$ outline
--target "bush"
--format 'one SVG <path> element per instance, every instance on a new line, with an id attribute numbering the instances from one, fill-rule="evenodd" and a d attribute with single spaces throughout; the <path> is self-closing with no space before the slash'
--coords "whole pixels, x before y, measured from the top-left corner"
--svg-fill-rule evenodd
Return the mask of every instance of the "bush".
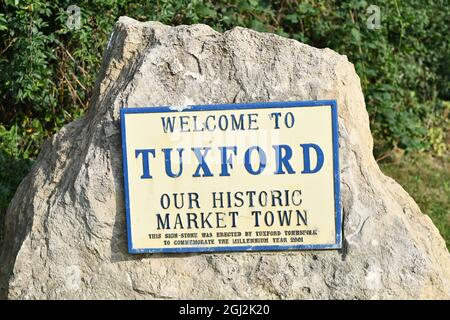
<path id="1" fill-rule="evenodd" d="M 347 56 L 354 62 L 365 93 L 375 141 L 375 152 L 379 154 L 394 147 L 430 149 L 433 142 L 426 138 L 436 133 L 436 124 L 443 115 L 443 100 L 450 100 L 449 83 L 450 66 L 449 37 L 449 25 L 450 7 L 447 0 L 430 1 L 418 0 L 397 1 L 385 0 L 377 2 L 381 15 L 381 28 L 373 30 L 367 27 L 369 4 L 365 1 L 284 1 L 229 0 L 211 1 L 132 1 L 126 0 L 76 1 L 81 10 L 81 28 L 72 30 L 66 26 L 68 15 L 65 11 L 72 1 L 56 1 L 48 2 L 31 0 L 17 1 L 4 1 L 0 21 L 0 99 L 1 123 L 9 127 L 13 124 L 31 123 L 36 120 L 42 124 L 44 136 L 51 135 L 63 125 L 84 113 L 99 66 L 103 49 L 113 25 L 120 15 L 128 15 L 140 20 L 157 20 L 169 24 L 207 23 L 220 32 L 238 25 L 290 37 L 317 47 L 329 47 Z"/>
<path id="2" fill-rule="evenodd" d="M 13 196 L 16 189 L 21 181 L 28 172 L 32 163 L 29 152 L 35 147 L 32 146 L 41 144 L 37 140 L 41 140 L 40 132 L 43 130 L 40 130 L 33 133 L 22 132 L 17 125 L 13 125 L 8 131 L 0 124 L 0 211 L 0 242 L 1 244 L 3 225 L 3 218 L 9 203 Z M 20 134 L 25 134 L 26 136 L 20 136 Z"/>
<path id="3" fill-rule="evenodd" d="M 80 116 L 85 112 L 94 81 L 99 69 L 102 54 L 110 32 L 119 15 L 127 15 L 139 20 L 157 20 L 170 25 L 207 23 L 220 32 L 239 25 L 292 38 L 317 47 L 329 47 L 346 56 L 353 62 L 360 77 L 375 139 L 375 155 L 380 155 L 393 148 L 431 150 L 443 150 L 447 148 L 446 137 L 448 131 L 442 124 L 448 124 L 449 78 L 450 73 L 449 30 L 450 7 L 447 0 L 380 0 L 375 3 L 381 10 L 381 29 L 369 29 L 366 22 L 371 13 L 367 11 L 370 3 L 358 0 L 345 1 L 307 0 L 303 1 L 211 0 L 159 0 L 145 1 L 127 0 L 75 1 L 81 9 L 81 28 L 71 29 L 66 24 L 69 16 L 65 11 L 74 1 L 6 0 L 0 4 L 0 109 L 1 139 L 8 139 L 8 133 L 18 137 L 19 154 L 11 155 L 9 148 L 2 150 L 11 159 L 32 159 L 36 156 L 42 140 L 57 131 L 64 124 Z"/>

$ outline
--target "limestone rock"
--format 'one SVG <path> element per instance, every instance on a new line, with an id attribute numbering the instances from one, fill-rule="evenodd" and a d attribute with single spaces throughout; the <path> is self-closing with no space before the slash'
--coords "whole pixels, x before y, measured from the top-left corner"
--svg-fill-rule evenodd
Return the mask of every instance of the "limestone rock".
<path id="1" fill-rule="evenodd" d="M 301 43 L 274 35 L 236 28 L 221 34 L 204 25 L 170 27 L 156 22 L 142 23 L 123 16 L 116 25 L 105 52 L 102 66 L 87 115 L 82 119 L 67 125 L 44 146 L 36 164 L 21 184 L 6 214 L 5 235 L 1 251 L 0 279 L 1 295 L 10 299 L 111 298 L 270 298 L 343 298 L 347 299 L 394 298 L 450 298 L 450 256 L 439 233 L 427 215 L 422 214 L 412 198 L 394 181 L 381 173 L 372 155 L 372 139 L 359 78 L 347 58 L 328 49 L 317 49 Z M 339 107 L 339 119 L 342 204 L 344 220 L 344 246 L 342 250 L 306 251 L 131 255 L 127 253 L 119 113 L 121 107 L 300 100 L 337 99 Z"/>

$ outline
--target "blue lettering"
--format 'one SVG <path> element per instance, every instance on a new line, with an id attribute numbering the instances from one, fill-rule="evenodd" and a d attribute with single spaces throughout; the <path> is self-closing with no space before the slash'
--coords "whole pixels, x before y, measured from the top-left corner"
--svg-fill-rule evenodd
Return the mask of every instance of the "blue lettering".
<path id="1" fill-rule="evenodd" d="M 248 148 L 246 152 L 245 153 L 245 158 L 244 162 L 246 170 L 251 174 L 253 175 L 257 175 L 261 173 L 264 169 L 266 166 L 267 160 L 266 155 L 262 149 L 258 146 L 253 146 L 249 148 Z M 253 150 L 257 150 L 259 157 L 260 161 L 259 162 L 259 167 L 257 170 L 253 170 L 250 159 L 251 158 L 251 154 Z"/>
<path id="2" fill-rule="evenodd" d="M 163 117 L 161 118 L 164 132 L 167 133 L 167 129 L 168 130 L 172 133 L 174 130 L 175 121 L 175 117 Z M 167 123 L 166 121 L 167 119 Z"/>
<path id="3" fill-rule="evenodd" d="M 282 167 L 285 167 L 289 175 L 290 174 L 295 174 L 295 172 L 292 167 L 289 161 L 292 157 L 292 150 L 290 146 L 288 145 L 274 145 L 273 148 L 275 149 L 276 167 L 274 174 L 286 174 Z M 284 156 L 283 153 L 283 149 L 284 151 Z"/>
<path id="4" fill-rule="evenodd" d="M 229 172 L 228 167 L 233 168 L 232 159 L 232 155 L 230 154 L 228 158 L 227 155 L 227 150 L 231 150 L 235 156 L 236 154 L 237 156 L 237 147 L 235 146 L 227 146 L 223 147 L 218 147 L 221 152 L 221 171 L 220 176 L 230 176 Z"/>
<path id="5" fill-rule="evenodd" d="M 206 162 L 205 163 L 205 158 L 208 153 L 211 149 L 210 147 L 205 147 L 201 148 L 195 147 L 191 149 L 194 151 L 194 152 L 199 163 L 193 177 L 200 177 L 200 170 L 203 170 L 203 174 L 202 177 L 209 177 L 213 176 Z M 204 150 L 204 153 L 201 152 L 201 150 Z"/>
<path id="6" fill-rule="evenodd" d="M 172 148 L 165 148 L 161 150 L 164 152 L 165 162 L 165 168 L 166 174 L 170 177 L 174 178 L 178 177 L 182 174 L 183 168 L 182 158 L 182 154 L 184 150 L 183 148 L 177 148 L 178 153 L 179 157 L 179 168 L 178 173 L 173 173 L 171 162 L 171 154 Z"/>
<path id="7" fill-rule="evenodd" d="M 300 173 L 312 174 L 317 172 L 323 167 L 324 159 L 324 155 L 322 150 L 318 145 L 314 144 L 310 143 L 312 144 L 301 144 L 302 149 L 303 147 L 304 168 L 302 172 Z M 317 161 L 316 165 L 314 169 L 311 168 L 310 153 L 310 149 L 314 149 L 316 153 L 317 157 Z"/>
<path id="8" fill-rule="evenodd" d="M 141 153 L 142 155 L 142 161 L 143 173 L 141 177 L 141 179 L 151 179 L 152 177 L 150 173 L 149 154 L 151 154 L 154 158 L 155 156 L 155 149 L 136 149 L 135 152 L 135 156 L 137 159 Z"/>

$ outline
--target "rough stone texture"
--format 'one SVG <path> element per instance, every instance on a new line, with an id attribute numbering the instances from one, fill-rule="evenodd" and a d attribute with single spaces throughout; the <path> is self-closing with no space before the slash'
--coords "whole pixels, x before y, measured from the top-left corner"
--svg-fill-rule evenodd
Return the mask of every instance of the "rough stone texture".
<path id="1" fill-rule="evenodd" d="M 320 298 L 368 299 L 373 298 L 450 298 L 450 256 L 438 231 L 427 216 L 422 214 L 412 198 L 393 180 L 381 173 L 372 155 L 372 138 L 359 79 L 352 64 L 345 57 L 327 49 L 320 50 L 279 36 L 238 28 L 221 34 L 204 25 L 170 27 L 154 22 L 141 23 L 128 18 L 121 18 L 116 25 L 105 53 L 102 67 L 87 116 L 66 126 L 45 145 L 37 162 L 28 176 L 21 184 L 7 212 L 5 237 L 1 254 L 1 296 L 13 299 L 58 298 Z M 127 253 L 123 194 L 119 116 L 120 107 L 298 100 L 337 99 L 339 107 L 342 205 L 344 217 L 344 246 L 342 250 L 326 251 L 253 252 L 232 253 L 131 255 Z"/>

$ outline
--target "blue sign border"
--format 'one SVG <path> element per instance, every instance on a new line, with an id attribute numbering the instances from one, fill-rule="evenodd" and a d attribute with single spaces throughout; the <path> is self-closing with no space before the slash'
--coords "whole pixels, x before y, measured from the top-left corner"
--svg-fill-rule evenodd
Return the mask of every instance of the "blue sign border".
<path id="1" fill-rule="evenodd" d="M 292 250 L 342 249 L 342 216 L 340 202 L 339 152 L 338 133 L 338 113 L 336 100 L 315 100 L 313 101 L 266 102 L 252 103 L 228 104 L 196 105 L 188 106 L 181 111 L 169 106 L 129 108 L 124 108 L 120 109 L 120 116 L 122 140 L 123 171 L 124 177 L 124 185 L 128 246 L 128 251 L 130 254 L 159 253 L 216 252 L 233 251 L 269 251 Z M 125 121 L 125 114 L 141 113 L 178 112 L 205 111 L 230 110 L 238 110 L 268 108 L 316 107 L 322 106 L 331 106 L 332 111 L 333 155 L 334 185 L 335 217 L 336 235 L 334 243 L 327 244 L 307 245 L 277 245 L 255 246 L 205 247 L 161 248 L 156 248 L 134 249 L 132 243 L 130 212 L 128 174 Z"/>

